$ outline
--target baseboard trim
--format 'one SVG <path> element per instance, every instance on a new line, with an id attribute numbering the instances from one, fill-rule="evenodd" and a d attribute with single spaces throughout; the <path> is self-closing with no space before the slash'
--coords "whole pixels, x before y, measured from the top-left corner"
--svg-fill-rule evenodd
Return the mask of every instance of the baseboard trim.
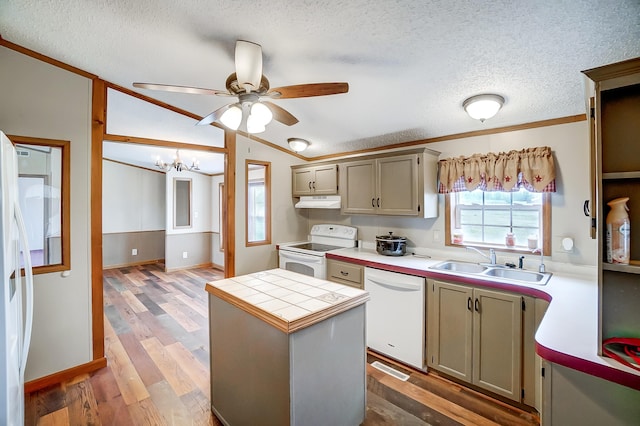
<path id="1" fill-rule="evenodd" d="M 217 263 L 212 263 L 212 268 L 219 270 L 224 272 L 224 267 L 223 265 L 215 264 Z"/>
<path id="2" fill-rule="evenodd" d="M 215 265 L 211 262 L 208 262 L 200 264 L 173 268 L 166 268 L 166 263 L 165 266 L 165 272 L 173 272 L 177 271 L 184 270 L 199 268 L 215 268 Z"/>
<path id="3" fill-rule="evenodd" d="M 151 259 L 149 260 L 145 260 L 141 261 L 122 264 L 111 265 L 107 265 L 103 266 L 103 270 L 113 269 L 120 268 L 138 266 L 152 264 L 164 263 L 166 259 Z"/>
<path id="4" fill-rule="evenodd" d="M 30 381 L 25 383 L 24 388 L 25 394 L 29 394 L 47 387 L 61 383 L 83 374 L 88 374 L 103 368 L 107 366 L 107 361 L 106 356 L 93 361 L 73 367 L 69 369 L 63 370 L 41 378 Z"/>

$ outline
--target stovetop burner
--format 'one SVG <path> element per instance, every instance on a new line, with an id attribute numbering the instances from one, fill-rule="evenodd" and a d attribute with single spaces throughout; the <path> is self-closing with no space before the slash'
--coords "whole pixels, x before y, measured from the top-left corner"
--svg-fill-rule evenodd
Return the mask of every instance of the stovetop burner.
<path id="1" fill-rule="evenodd" d="M 341 248 L 342 247 L 329 245 L 310 242 L 305 243 L 297 244 L 286 246 L 289 248 L 296 248 L 300 249 L 313 251 L 318 252 L 325 252 Z"/>

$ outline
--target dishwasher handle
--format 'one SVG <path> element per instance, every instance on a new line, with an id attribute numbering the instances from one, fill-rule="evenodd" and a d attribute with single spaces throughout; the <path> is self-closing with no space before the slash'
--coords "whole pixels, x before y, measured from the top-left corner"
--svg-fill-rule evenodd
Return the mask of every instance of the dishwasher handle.
<path id="1" fill-rule="evenodd" d="M 423 288 L 421 284 L 414 284 L 408 283 L 383 281 L 378 278 L 367 277 L 367 281 L 368 281 L 389 289 L 403 291 L 419 291 Z M 366 282 L 365 285 L 366 288 Z"/>

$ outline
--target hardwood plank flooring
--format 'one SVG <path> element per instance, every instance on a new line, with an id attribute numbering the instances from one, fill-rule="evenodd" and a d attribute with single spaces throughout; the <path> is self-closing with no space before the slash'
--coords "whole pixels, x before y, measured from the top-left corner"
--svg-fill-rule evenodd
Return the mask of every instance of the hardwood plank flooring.
<path id="1" fill-rule="evenodd" d="M 223 278 L 222 272 L 206 268 L 166 272 L 160 263 L 104 271 L 105 347 L 109 366 L 91 375 L 83 375 L 66 382 L 26 395 L 25 425 L 208 425 L 222 425 L 211 413 L 209 395 L 208 303 L 204 283 Z M 367 409 L 364 426 L 404 425 L 539 425 L 537 414 L 518 409 L 449 381 L 432 373 L 425 374 L 370 352 L 367 362 L 380 361 L 410 376 L 405 382 L 367 365 Z"/>

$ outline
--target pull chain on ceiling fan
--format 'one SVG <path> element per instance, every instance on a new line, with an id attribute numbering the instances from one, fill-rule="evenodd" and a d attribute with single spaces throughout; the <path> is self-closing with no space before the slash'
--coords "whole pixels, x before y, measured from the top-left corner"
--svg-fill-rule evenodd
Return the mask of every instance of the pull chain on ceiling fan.
<path id="1" fill-rule="evenodd" d="M 248 133 L 259 133 L 264 131 L 266 126 L 273 119 L 288 126 L 296 124 L 299 120 L 286 110 L 270 101 L 260 100 L 265 97 L 272 100 L 333 95 L 348 92 L 348 82 L 316 83 L 286 86 L 270 89 L 269 82 L 262 72 L 263 68 L 262 51 L 261 45 L 247 41 L 237 40 L 235 50 L 235 72 L 226 79 L 226 91 L 213 89 L 139 82 L 133 83 L 134 87 L 145 89 L 184 93 L 224 96 L 234 96 L 238 98 L 238 102 L 225 105 L 217 109 L 199 121 L 197 125 L 205 125 L 218 122 L 235 131 L 239 128 L 246 129 Z"/>

